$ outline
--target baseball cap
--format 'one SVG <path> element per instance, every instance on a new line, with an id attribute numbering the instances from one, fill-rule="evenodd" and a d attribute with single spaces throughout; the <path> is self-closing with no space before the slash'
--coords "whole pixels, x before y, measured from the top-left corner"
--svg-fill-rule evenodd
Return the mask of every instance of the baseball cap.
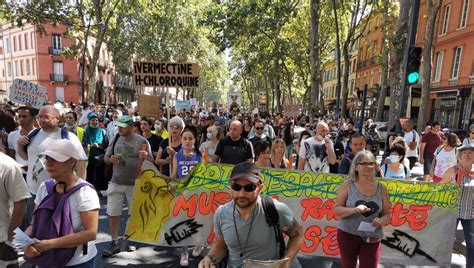
<path id="1" fill-rule="evenodd" d="M 468 145 L 464 145 L 458 148 L 457 152 L 458 150 L 458 154 L 459 153 L 466 150 L 473 150 L 474 152 L 474 146 L 470 144 L 466 144 Z"/>
<path id="2" fill-rule="evenodd" d="M 83 158 L 82 158 L 74 145 L 67 139 L 60 139 L 51 144 L 45 151 L 41 153 L 41 155 L 48 156 L 59 162 L 64 162 L 71 158 L 73 158 L 77 160 L 88 160 Z"/>
<path id="3" fill-rule="evenodd" d="M 120 127 L 125 128 L 133 124 L 133 120 L 132 117 L 128 116 L 129 115 L 125 115 L 120 117 L 115 121 L 115 125 Z"/>
<path id="4" fill-rule="evenodd" d="M 257 166 L 253 163 L 244 162 L 236 165 L 234 167 L 231 173 L 230 177 L 230 181 L 231 183 L 236 179 L 245 179 L 253 183 L 261 182 L 261 175 L 259 170 Z"/>

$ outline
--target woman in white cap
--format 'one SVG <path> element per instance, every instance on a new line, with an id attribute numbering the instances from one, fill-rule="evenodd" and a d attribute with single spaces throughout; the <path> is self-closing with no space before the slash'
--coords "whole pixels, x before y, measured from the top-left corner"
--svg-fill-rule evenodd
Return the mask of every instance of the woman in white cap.
<path id="1" fill-rule="evenodd" d="M 65 263 L 61 263 L 61 259 L 56 261 L 62 266 L 75 267 L 95 267 L 95 257 L 98 252 L 94 243 L 87 243 L 96 239 L 98 228 L 98 220 L 100 204 L 98 196 L 94 188 L 89 185 L 84 179 L 77 176 L 73 171 L 77 161 L 84 160 L 71 142 L 65 138 L 57 141 L 50 146 L 41 154 L 46 157 L 45 166 L 49 176 L 55 181 L 47 180 L 41 184 L 38 190 L 35 201 L 36 209 L 48 195 L 47 183 L 57 183 L 52 187 L 58 192 L 67 192 L 71 190 L 71 194 L 68 198 L 71 219 L 74 232 L 71 234 L 51 239 L 38 240 L 32 245 L 25 247 L 25 258 L 35 258 L 48 251 L 60 248 L 76 248 L 75 252 L 71 259 Z M 28 234 L 35 233 L 34 219 L 32 224 L 27 230 Z M 74 193 L 73 190 L 77 185 L 87 183 L 87 185 L 78 189 Z M 36 229 L 41 228 L 36 225 Z"/>

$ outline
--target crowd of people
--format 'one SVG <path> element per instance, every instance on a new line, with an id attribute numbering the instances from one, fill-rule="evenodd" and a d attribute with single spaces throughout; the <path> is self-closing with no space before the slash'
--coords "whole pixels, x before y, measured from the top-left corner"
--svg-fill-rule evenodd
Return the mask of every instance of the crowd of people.
<path id="1" fill-rule="evenodd" d="M 286 205 L 277 201 L 273 204 L 281 218 L 281 231 L 290 238 L 284 254 L 278 254 L 278 248 L 268 247 L 268 241 L 275 238 L 274 230 L 266 226 L 263 199 L 260 195 L 262 184 L 259 168 L 295 169 L 313 172 L 348 174 L 349 178 L 339 189 L 334 212 L 341 217 L 338 228 L 338 240 L 343 267 L 355 267 L 358 259 L 361 267 L 376 267 L 381 249 L 382 227 L 390 221 L 388 191 L 374 179 L 378 177 L 401 180 L 419 180 L 437 183 L 455 183 L 461 186 L 460 208 L 458 217 L 464 231 L 467 247 L 467 266 L 474 266 L 474 176 L 473 172 L 474 152 L 474 124 L 470 128 L 466 138 L 461 141 L 456 134 L 443 131 L 437 122 L 427 124 L 420 133 L 412 120 L 403 122 L 400 134 L 392 129 L 384 141 L 370 118 L 359 131 L 351 119 L 332 120 L 329 116 L 320 116 L 311 121 L 305 115 L 291 116 L 283 114 L 219 111 L 215 109 L 194 108 L 187 110 L 164 109 L 153 117 L 141 116 L 137 107 L 121 104 L 116 105 L 86 104 L 77 105 L 56 103 L 36 109 L 26 106 L 2 105 L 0 113 L 0 124 L 2 151 L 0 155 L 0 183 L 6 187 L 0 189 L 0 263 L 15 264 L 18 256 L 11 246 L 13 231 L 17 226 L 34 236 L 42 219 L 31 218 L 55 192 L 68 193 L 73 233 L 60 237 L 40 240 L 24 249 L 25 259 L 34 261 L 48 251 L 61 248 L 77 248 L 65 264 L 72 267 L 93 267 L 97 251 L 93 242 L 97 236 L 99 199 L 106 197 L 111 239 L 110 248 L 102 253 L 105 258 L 124 250 L 135 250 L 119 241 L 120 218 L 124 202 L 131 204 L 134 185 L 140 163 L 144 159 L 153 162 L 161 173 L 175 180 L 184 179 L 200 162 L 235 164 L 229 183 L 233 201 L 219 208 L 214 217 L 215 240 L 199 267 L 209 267 L 225 260 L 230 266 L 242 264 L 244 259 L 274 259 L 287 258 L 290 262 L 296 255 L 302 240 L 301 226 Z M 380 208 L 368 218 L 362 215 L 370 209 L 362 204 L 356 204 L 355 200 L 374 201 Z M 372 233 L 357 231 L 360 221 L 369 221 L 377 230 Z M 182 249 L 180 264 L 185 267 L 189 264 L 188 247 Z M 411 173 L 416 165 L 423 165 L 423 173 L 418 177 Z M 51 192 L 47 185 L 52 178 L 56 184 Z M 200 255 L 200 250 L 193 250 L 193 254 Z"/>

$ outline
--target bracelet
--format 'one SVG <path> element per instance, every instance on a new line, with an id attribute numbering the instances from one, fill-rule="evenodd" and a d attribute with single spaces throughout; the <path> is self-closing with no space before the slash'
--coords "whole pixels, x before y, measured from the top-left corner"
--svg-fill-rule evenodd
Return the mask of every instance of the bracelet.
<path id="1" fill-rule="evenodd" d="M 210 255 L 205 256 L 211 261 L 212 264 L 216 264 L 217 262 L 217 260 L 214 256 L 209 254 Z"/>

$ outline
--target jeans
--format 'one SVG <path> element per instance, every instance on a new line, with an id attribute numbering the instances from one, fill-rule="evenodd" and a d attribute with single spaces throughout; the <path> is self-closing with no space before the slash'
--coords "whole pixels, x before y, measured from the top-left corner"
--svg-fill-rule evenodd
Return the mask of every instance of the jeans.
<path id="1" fill-rule="evenodd" d="M 434 158 L 434 155 L 426 155 L 424 158 L 424 166 L 423 164 L 424 175 L 429 175 L 430 167 L 431 169 L 432 162 Z"/>
<path id="2" fill-rule="evenodd" d="M 474 267 L 474 219 L 466 220 L 462 219 L 458 219 L 458 223 L 460 221 L 462 226 L 466 243 L 466 267 Z M 457 223 L 456 226 L 458 225 Z"/>
<path id="3" fill-rule="evenodd" d="M 92 259 L 84 263 L 79 264 L 71 266 L 66 266 L 69 268 L 95 268 L 95 257 L 96 259 L 95 255 Z"/>

